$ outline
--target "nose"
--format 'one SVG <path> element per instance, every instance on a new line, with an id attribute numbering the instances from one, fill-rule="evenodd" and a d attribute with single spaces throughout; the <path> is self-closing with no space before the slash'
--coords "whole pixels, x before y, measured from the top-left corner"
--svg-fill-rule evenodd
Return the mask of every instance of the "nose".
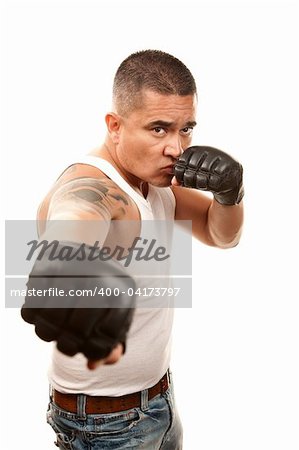
<path id="1" fill-rule="evenodd" d="M 181 155 L 183 153 L 183 149 L 180 140 L 180 139 L 175 138 L 177 139 L 172 139 L 171 141 L 166 144 L 164 151 L 164 155 L 173 157 L 174 159 L 178 159 Z"/>

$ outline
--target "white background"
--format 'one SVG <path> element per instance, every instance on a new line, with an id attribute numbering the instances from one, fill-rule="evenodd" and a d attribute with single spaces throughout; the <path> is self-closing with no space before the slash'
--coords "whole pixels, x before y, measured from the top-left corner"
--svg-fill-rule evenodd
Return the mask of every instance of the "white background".
<path id="1" fill-rule="evenodd" d="M 193 143 L 218 147 L 236 156 L 244 165 L 246 196 L 246 219 L 242 241 L 237 248 L 225 251 L 209 248 L 194 242 L 193 260 L 194 288 L 192 309 L 177 310 L 176 314 L 172 368 L 175 380 L 177 401 L 185 432 L 185 450 L 263 450 L 298 449 L 298 205 L 298 9 L 295 2 L 283 1 L 193 2 L 186 0 L 179 2 L 124 2 L 7 2 L 2 8 L 2 156 L 2 212 L 5 219 L 34 219 L 37 206 L 66 163 L 99 144 L 105 135 L 104 114 L 109 109 L 112 78 L 119 63 L 131 52 L 146 48 L 157 48 L 171 53 L 184 61 L 196 78 L 199 91 L 198 128 Z M 55 436 L 45 421 L 47 398 L 47 371 L 50 355 L 50 345 L 36 339 L 32 328 L 20 319 L 19 310 L 6 310 L 2 307 L 1 408 L 2 418 L 1 450 L 50 450 Z"/>

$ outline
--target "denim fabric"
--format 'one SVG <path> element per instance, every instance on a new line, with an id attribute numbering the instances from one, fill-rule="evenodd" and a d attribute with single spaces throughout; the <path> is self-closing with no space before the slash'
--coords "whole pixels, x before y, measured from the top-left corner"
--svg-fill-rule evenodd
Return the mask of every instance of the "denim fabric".
<path id="1" fill-rule="evenodd" d="M 56 446 L 65 450 L 107 450 L 122 449 L 171 450 L 182 450 L 182 427 L 174 403 L 173 388 L 172 383 L 165 393 L 147 401 L 147 390 L 142 392 L 142 403 L 140 407 L 118 413 L 104 414 L 85 414 L 84 408 L 85 402 L 85 395 L 80 396 L 77 414 L 70 413 L 59 408 L 50 400 L 47 416 L 47 420 L 56 433 Z"/>

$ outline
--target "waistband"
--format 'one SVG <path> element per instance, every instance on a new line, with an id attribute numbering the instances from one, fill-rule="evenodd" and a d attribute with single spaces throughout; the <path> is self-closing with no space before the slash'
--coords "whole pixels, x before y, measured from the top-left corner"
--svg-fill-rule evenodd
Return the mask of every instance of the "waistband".
<path id="1" fill-rule="evenodd" d="M 123 411 L 142 406 L 142 396 L 146 390 L 147 392 L 148 401 L 158 395 L 166 392 L 170 385 L 169 371 L 167 371 L 163 377 L 153 386 L 144 391 L 137 392 L 117 397 L 101 396 L 93 396 L 81 394 L 68 394 L 62 393 L 53 388 L 52 393 L 52 399 L 55 405 L 68 412 L 78 414 L 79 405 L 82 403 L 82 395 L 84 396 L 85 406 L 85 414 L 108 414 Z"/>

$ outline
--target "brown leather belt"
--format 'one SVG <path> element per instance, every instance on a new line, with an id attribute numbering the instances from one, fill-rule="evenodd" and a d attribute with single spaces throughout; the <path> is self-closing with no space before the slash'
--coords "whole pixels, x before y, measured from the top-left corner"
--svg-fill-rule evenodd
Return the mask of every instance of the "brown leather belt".
<path id="1" fill-rule="evenodd" d="M 85 410 L 86 414 L 106 414 L 123 411 L 141 406 L 141 392 L 134 393 L 118 397 L 98 396 L 92 396 L 86 395 L 86 405 Z M 77 403 L 79 394 L 65 394 L 53 389 L 52 396 L 53 402 L 60 408 L 73 413 L 77 413 Z M 150 400 L 159 394 L 162 394 L 166 392 L 169 386 L 169 375 L 167 371 L 166 374 L 160 379 L 158 383 L 148 389 L 148 400 Z"/>

